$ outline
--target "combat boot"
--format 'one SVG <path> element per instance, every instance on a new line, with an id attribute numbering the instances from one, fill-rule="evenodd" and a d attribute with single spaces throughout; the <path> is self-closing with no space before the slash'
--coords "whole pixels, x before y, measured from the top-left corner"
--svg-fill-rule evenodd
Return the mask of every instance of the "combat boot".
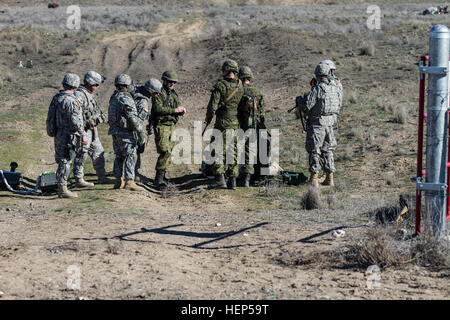
<path id="1" fill-rule="evenodd" d="M 116 189 L 123 189 L 125 186 L 125 181 L 123 177 L 119 178 L 116 178 L 116 180 L 113 188 Z"/>
<path id="2" fill-rule="evenodd" d="M 72 193 L 69 189 L 68 191 L 67 185 L 58 185 L 58 194 L 59 198 L 76 198 L 78 197 L 77 193 L 73 192 Z"/>
<path id="3" fill-rule="evenodd" d="M 250 183 L 251 175 L 252 174 L 248 173 L 245 175 L 244 186 L 245 187 L 250 187 Z"/>
<path id="4" fill-rule="evenodd" d="M 236 177 L 230 177 L 229 180 L 229 184 L 228 189 L 235 190 L 236 190 Z"/>
<path id="5" fill-rule="evenodd" d="M 165 170 L 157 170 L 155 177 L 155 184 L 158 186 L 166 185 L 165 176 Z"/>
<path id="6" fill-rule="evenodd" d="M 311 173 L 310 179 L 309 181 L 310 185 L 314 186 L 315 187 L 319 187 L 318 174 L 319 173 Z"/>
<path id="7" fill-rule="evenodd" d="M 218 188 L 225 188 L 225 189 L 227 188 L 227 184 L 226 183 L 224 174 L 222 174 L 217 176 L 216 175 L 215 181 L 217 189 Z"/>
<path id="8" fill-rule="evenodd" d="M 145 191 L 145 189 L 135 184 L 134 180 L 128 179 L 125 180 L 125 185 L 124 189 L 127 189 L 133 191 Z"/>
<path id="9" fill-rule="evenodd" d="M 322 183 L 322 185 L 326 186 L 330 186 L 334 187 L 334 179 L 332 171 L 331 173 L 326 173 L 326 175 L 325 179 Z"/>
<path id="10" fill-rule="evenodd" d="M 97 184 L 113 184 L 117 181 L 107 178 L 106 175 L 102 174 L 98 174 L 97 177 L 98 177 Z"/>
<path id="11" fill-rule="evenodd" d="M 75 186 L 78 187 L 82 188 L 85 187 L 93 187 L 94 185 L 94 183 L 91 183 L 86 181 L 82 178 L 75 178 Z"/>

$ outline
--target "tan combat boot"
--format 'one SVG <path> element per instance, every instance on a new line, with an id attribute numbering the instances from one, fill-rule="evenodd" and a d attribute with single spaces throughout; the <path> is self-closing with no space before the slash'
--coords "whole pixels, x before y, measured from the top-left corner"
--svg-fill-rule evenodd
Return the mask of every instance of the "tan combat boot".
<path id="1" fill-rule="evenodd" d="M 116 189 L 123 189 L 125 186 L 125 181 L 123 177 L 119 178 L 116 178 L 116 180 L 113 188 Z"/>
<path id="2" fill-rule="evenodd" d="M 326 186 L 330 186 L 334 187 L 334 179 L 332 171 L 331 173 L 326 173 L 326 175 L 325 179 L 322 183 L 322 185 Z"/>
<path id="3" fill-rule="evenodd" d="M 134 180 L 128 179 L 125 180 L 125 185 L 124 189 L 127 189 L 133 191 L 145 191 L 145 189 L 135 184 Z"/>
<path id="4" fill-rule="evenodd" d="M 75 186 L 78 187 L 82 188 L 83 187 L 93 187 L 94 185 L 95 184 L 86 181 L 82 178 L 75 178 Z"/>
<path id="5" fill-rule="evenodd" d="M 315 187 L 319 187 L 318 174 L 319 173 L 311 173 L 310 179 L 309 181 L 310 185 L 314 186 Z"/>
<path id="6" fill-rule="evenodd" d="M 59 198 L 76 198 L 78 197 L 77 193 L 71 192 L 72 191 L 68 190 L 67 185 L 58 185 L 58 194 Z"/>
<path id="7" fill-rule="evenodd" d="M 106 175 L 105 175 L 100 174 L 96 176 L 98 177 L 97 184 L 113 184 L 117 181 L 107 178 Z"/>

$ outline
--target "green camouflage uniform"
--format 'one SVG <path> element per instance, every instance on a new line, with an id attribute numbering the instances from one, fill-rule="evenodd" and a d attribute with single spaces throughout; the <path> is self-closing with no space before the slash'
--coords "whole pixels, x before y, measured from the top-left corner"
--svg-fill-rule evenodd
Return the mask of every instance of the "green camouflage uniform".
<path id="1" fill-rule="evenodd" d="M 214 163 L 213 170 L 215 175 L 227 174 L 230 177 L 238 177 L 239 173 L 239 168 L 237 162 L 237 148 L 236 144 L 237 140 L 236 135 L 232 144 L 233 148 L 233 158 L 234 160 L 232 164 L 226 164 L 226 130 L 231 128 L 235 130 L 239 128 L 238 111 L 238 105 L 244 93 L 244 89 L 241 83 L 240 87 L 231 99 L 224 105 L 222 104 L 237 87 L 241 80 L 225 78 L 217 82 L 213 89 L 207 109 L 206 119 L 207 121 L 213 118 L 214 114 L 216 115 L 216 119 L 214 127 L 222 132 L 223 142 L 223 163 Z"/>
<path id="2" fill-rule="evenodd" d="M 240 126 L 240 128 L 246 131 L 251 128 L 256 130 L 265 128 L 264 123 L 265 112 L 263 96 L 257 88 L 253 84 L 249 83 L 245 84 L 244 82 L 244 94 L 242 99 L 239 105 L 238 115 Z M 248 141 L 245 146 L 245 153 L 246 163 L 243 168 L 244 173 L 254 174 L 254 165 L 247 160 L 254 156 L 249 146 Z M 257 112 L 253 112 L 255 106 Z M 257 137 L 258 140 L 258 131 L 256 131 Z"/>
<path id="3" fill-rule="evenodd" d="M 176 143 L 170 140 L 175 127 L 175 125 L 178 121 L 179 115 L 175 113 L 175 109 L 181 105 L 179 97 L 175 90 L 171 90 L 165 87 L 163 87 L 158 97 L 152 97 L 152 113 L 154 121 L 153 130 L 154 130 L 156 147 L 159 155 L 156 165 L 156 170 L 166 171 L 171 162 L 171 154 L 172 150 Z"/>

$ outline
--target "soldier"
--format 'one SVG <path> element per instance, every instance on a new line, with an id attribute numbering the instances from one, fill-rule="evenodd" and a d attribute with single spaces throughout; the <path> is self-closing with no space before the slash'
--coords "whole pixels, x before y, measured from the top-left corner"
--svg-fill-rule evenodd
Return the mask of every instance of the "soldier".
<path id="1" fill-rule="evenodd" d="M 133 82 L 130 91 L 136 104 L 137 113 L 140 124 L 143 127 L 146 120 L 148 120 L 150 112 L 149 105 L 150 94 L 149 93 L 144 86 L 134 86 Z M 140 176 L 138 171 L 141 166 L 141 155 L 145 149 L 145 144 L 138 146 L 137 151 L 137 159 L 135 167 L 135 180 L 139 182 Z M 137 132 L 135 132 L 135 137 L 137 140 Z"/>
<path id="2" fill-rule="evenodd" d="M 228 60 L 223 63 L 221 70 L 224 77 L 216 83 L 212 91 L 205 120 L 208 125 L 216 114 L 216 119 L 214 127 L 222 132 L 223 140 L 223 163 L 215 163 L 213 167 L 215 177 L 216 187 L 223 188 L 227 188 L 227 184 L 225 178 L 225 174 L 230 176 L 228 189 L 236 190 L 236 179 L 239 173 L 238 165 L 236 159 L 237 153 L 236 138 L 231 142 L 234 155 L 234 160 L 232 164 L 225 164 L 226 158 L 226 130 L 231 129 L 235 130 L 239 128 L 238 113 L 238 105 L 244 93 L 244 89 L 241 81 L 238 77 L 238 65 L 236 61 L 232 60 Z"/>
<path id="3" fill-rule="evenodd" d="M 162 85 L 160 81 L 156 79 L 151 79 L 146 81 L 145 85 L 136 87 L 132 95 L 135 100 L 137 109 L 138 117 L 141 121 L 141 125 L 144 126 L 144 123 L 148 120 L 147 130 L 147 134 L 150 135 L 152 134 L 152 124 L 153 120 L 151 115 L 150 110 L 149 102 L 152 97 L 157 97 L 161 93 Z M 141 155 L 145 149 L 145 145 L 140 145 L 137 150 L 137 160 L 135 169 L 136 173 L 136 179 L 138 174 L 138 170 L 141 166 Z M 145 140 L 148 141 L 148 138 Z"/>
<path id="4" fill-rule="evenodd" d="M 305 102 L 299 106 L 307 117 L 306 130 L 307 128 L 306 149 L 309 154 L 309 170 L 311 174 L 310 179 L 311 184 L 318 187 L 318 174 L 321 169 L 325 171 L 326 177 L 322 184 L 325 185 L 334 186 L 333 174 L 335 171 L 333 154 L 332 150 L 336 147 L 337 143 L 333 130 L 333 125 L 338 115 L 342 99 L 341 95 L 341 91 L 335 81 L 329 79 L 330 69 L 327 64 L 321 63 L 316 66 L 315 73 L 317 82 L 308 95 Z"/>
<path id="5" fill-rule="evenodd" d="M 116 90 L 109 100 L 108 120 L 110 127 L 108 132 L 113 138 L 113 147 L 115 155 L 114 168 L 114 174 L 117 179 L 113 189 L 128 189 L 134 191 L 140 191 L 145 190 L 134 183 L 135 175 L 136 156 L 137 147 L 145 143 L 146 136 L 138 116 L 135 102 L 129 90 L 131 83 L 131 78 L 125 74 L 119 74 L 115 79 Z M 134 131 L 137 132 L 138 139 L 135 138 Z"/>
<path id="6" fill-rule="evenodd" d="M 83 117 L 81 102 L 75 97 L 74 93 L 80 84 L 80 79 L 78 75 L 70 73 L 66 73 L 62 82 L 63 88 L 53 98 L 49 108 L 49 112 L 47 118 L 47 132 L 54 137 L 55 155 L 55 159 L 58 165 L 56 173 L 58 188 L 58 196 L 61 198 L 76 198 L 77 194 L 68 190 L 67 183 L 71 169 L 71 162 L 75 159 L 76 152 L 82 145 L 86 146 L 88 142 L 85 136 Z"/>
<path id="7" fill-rule="evenodd" d="M 171 140 L 171 136 L 178 121 L 180 116 L 184 115 L 186 111 L 185 107 L 181 106 L 180 100 L 178 94 L 174 89 L 175 85 L 178 81 L 178 77 L 174 71 L 169 70 L 162 73 L 163 86 L 161 93 L 152 97 L 152 108 L 153 128 L 155 136 L 155 143 L 159 156 L 157 160 L 156 167 L 155 184 L 158 186 L 162 186 L 166 184 L 166 179 L 165 177 L 166 171 L 171 161 L 171 153 L 175 144 Z"/>
<path id="8" fill-rule="evenodd" d="M 238 115 L 239 117 L 240 127 L 245 131 L 251 128 L 256 130 L 256 135 L 258 138 L 258 129 L 265 129 L 265 118 L 264 120 L 265 113 L 263 97 L 260 92 L 251 82 L 254 77 L 251 70 L 248 66 L 244 66 L 239 69 L 238 77 L 243 82 L 244 94 L 239 105 L 239 111 Z M 250 146 L 246 142 L 245 149 L 245 153 L 248 160 L 243 169 L 245 175 L 244 178 L 244 186 L 249 188 L 251 176 L 255 173 L 253 164 L 249 163 L 250 155 L 252 154 Z"/>
<path id="9" fill-rule="evenodd" d="M 94 95 L 94 93 L 97 89 L 104 81 L 104 79 L 101 75 L 94 71 L 90 71 L 85 74 L 83 84 L 75 91 L 75 95 L 81 103 L 85 123 L 84 127 L 85 131 L 84 133 L 89 143 L 78 152 L 74 162 L 74 167 L 73 169 L 77 187 L 87 187 L 95 185 L 84 180 L 84 165 L 88 155 L 92 160 L 94 169 L 95 169 L 98 179 L 97 183 L 102 184 L 112 183 L 114 182 L 106 178 L 105 165 L 104 150 L 99 137 L 97 126 L 101 123 L 105 123 L 107 120 L 106 116 L 99 107 Z"/>

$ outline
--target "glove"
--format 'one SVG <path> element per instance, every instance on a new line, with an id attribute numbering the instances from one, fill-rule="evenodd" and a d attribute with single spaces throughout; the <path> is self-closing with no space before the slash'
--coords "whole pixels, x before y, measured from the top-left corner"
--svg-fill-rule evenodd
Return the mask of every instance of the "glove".
<path id="1" fill-rule="evenodd" d="M 147 133 L 149 136 L 153 134 L 153 125 L 154 124 L 151 123 L 147 124 L 146 129 Z"/>
<path id="2" fill-rule="evenodd" d="M 141 154 L 144 153 L 145 149 L 145 144 L 141 145 L 138 145 L 137 152 Z"/>
<path id="3" fill-rule="evenodd" d="M 145 146 L 146 141 L 146 137 L 147 138 L 145 133 L 142 129 L 142 131 L 138 131 L 137 133 L 137 137 L 138 141 L 137 142 L 138 146 Z"/>

